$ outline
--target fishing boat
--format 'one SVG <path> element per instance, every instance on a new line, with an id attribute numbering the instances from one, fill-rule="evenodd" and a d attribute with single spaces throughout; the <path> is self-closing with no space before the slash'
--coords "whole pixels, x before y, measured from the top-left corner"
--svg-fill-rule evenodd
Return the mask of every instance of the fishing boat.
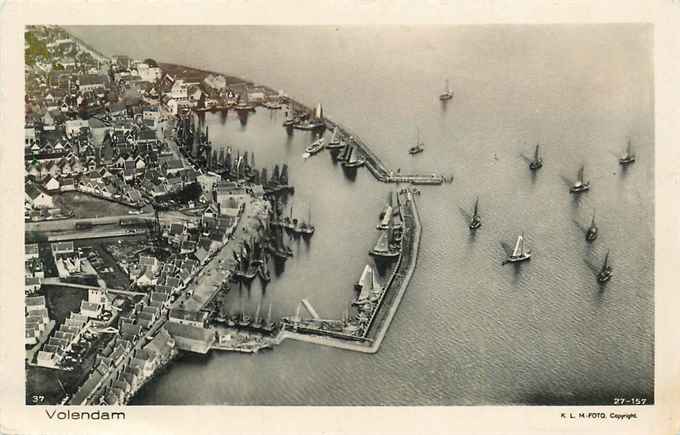
<path id="1" fill-rule="evenodd" d="M 325 123 L 323 109 L 321 104 L 319 103 L 316 108 L 313 116 L 311 117 L 308 116 L 305 120 L 298 120 L 293 126 L 294 128 L 302 130 L 314 130 L 319 129 L 325 127 Z"/>
<path id="2" fill-rule="evenodd" d="M 251 323 L 252 320 L 251 319 L 249 315 L 244 312 L 243 311 L 238 322 L 238 326 L 243 327 L 248 327 Z"/>
<path id="3" fill-rule="evenodd" d="M 339 149 L 343 147 L 344 145 L 342 142 L 338 133 L 338 127 L 336 126 L 333 131 L 332 136 L 330 140 L 326 146 L 326 148 L 331 149 Z"/>
<path id="4" fill-rule="evenodd" d="M 453 98 L 453 92 L 450 88 L 448 78 L 445 83 L 445 86 L 444 91 L 439 97 L 440 100 L 443 101 L 449 100 Z"/>
<path id="5" fill-rule="evenodd" d="M 587 191 L 590 189 L 590 181 L 584 181 L 584 168 L 582 165 L 578 172 L 578 178 L 576 182 L 570 187 L 570 193 L 579 193 Z"/>
<path id="6" fill-rule="evenodd" d="M 604 262 L 600 271 L 598 274 L 597 278 L 598 282 L 603 283 L 609 281 L 613 275 L 613 269 L 608 263 L 609 251 L 608 251 L 605 257 Z"/>
<path id="7" fill-rule="evenodd" d="M 531 259 L 531 251 L 526 249 L 525 244 L 524 237 L 523 233 L 518 236 L 515 246 L 512 253 L 506 260 L 506 262 L 513 263 L 525 261 Z"/>
<path id="8" fill-rule="evenodd" d="M 481 227 L 482 223 L 481 218 L 478 212 L 478 201 L 479 203 L 478 197 L 475 202 L 473 214 L 469 227 L 471 230 L 475 230 Z"/>
<path id="9" fill-rule="evenodd" d="M 630 139 L 628 139 L 626 150 L 624 154 L 620 159 L 619 157 L 619 163 L 624 166 L 626 166 L 635 162 L 636 161 L 636 157 L 632 149 L 632 145 Z"/>
<path id="10" fill-rule="evenodd" d="M 313 224 L 311 222 L 311 205 L 308 210 L 308 218 L 307 222 L 303 221 L 300 225 L 299 228 L 299 232 L 304 236 L 310 236 L 314 234 L 315 228 Z"/>
<path id="11" fill-rule="evenodd" d="M 288 104 L 285 114 L 285 118 L 283 124 L 283 126 L 290 127 L 292 127 L 296 122 L 295 116 L 294 116 L 292 107 Z"/>
<path id="12" fill-rule="evenodd" d="M 238 102 L 235 108 L 238 111 L 255 111 L 255 107 L 251 104 L 249 102 L 248 97 L 248 93 L 247 89 L 244 89 L 242 93 L 240 94 L 238 98 Z"/>
<path id="13" fill-rule="evenodd" d="M 258 303 L 255 315 L 254 320 L 251 326 L 254 328 L 258 329 L 262 327 L 262 319 L 260 318 L 261 304 L 262 303 Z"/>
<path id="14" fill-rule="evenodd" d="M 365 164 L 365 160 L 363 157 L 359 157 L 358 152 L 356 147 L 351 147 L 350 151 L 346 158 L 342 163 L 344 168 L 357 168 L 362 166 Z"/>
<path id="15" fill-rule="evenodd" d="M 351 154 L 353 147 L 352 145 L 347 144 L 344 148 L 342 152 L 337 156 L 337 161 L 343 162 L 346 161 L 349 156 L 349 154 Z"/>
<path id="16" fill-rule="evenodd" d="M 414 155 L 420 153 L 424 151 L 424 144 L 421 139 L 420 136 L 418 128 L 417 131 L 416 145 L 409 148 L 409 154 Z"/>
<path id="17" fill-rule="evenodd" d="M 593 212 L 591 223 L 587 231 L 585 236 L 586 240 L 587 241 L 591 242 L 597 239 L 598 235 L 598 228 L 595 222 L 595 212 Z"/>
<path id="18" fill-rule="evenodd" d="M 269 305 L 267 317 L 263 325 L 263 329 L 268 332 L 272 332 L 274 328 L 274 321 L 273 323 L 271 319 L 272 311 L 272 304 L 271 301 Z"/>
<path id="19" fill-rule="evenodd" d="M 293 218 L 293 203 L 291 200 L 291 205 L 289 213 L 289 216 L 284 217 L 283 221 L 281 225 L 285 230 L 291 231 L 294 229 L 297 222 L 297 220 Z"/>
<path id="20" fill-rule="evenodd" d="M 324 147 L 324 137 L 320 137 L 311 144 L 305 148 L 305 152 L 310 155 L 313 155 L 321 151 Z"/>
<path id="21" fill-rule="evenodd" d="M 268 100 L 262 103 L 263 108 L 264 107 L 271 110 L 276 110 L 281 109 L 281 105 L 278 101 L 274 100 Z"/>
<path id="22" fill-rule="evenodd" d="M 268 269 L 268 257 L 266 253 L 262 261 L 259 265 L 258 270 L 258 274 L 263 281 L 266 282 L 270 282 L 271 280 L 271 275 Z"/>
<path id="23" fill-rule="evenodd" d="M 534 156 L 533 160 L 529 163 L 529 168 L 532 170 L 536 170 L 540 169 L 543 165 L 543 160 L 541 156 L 540 157 L 540 152 L 539 145 L 537 144 L 535 149 Z"/>

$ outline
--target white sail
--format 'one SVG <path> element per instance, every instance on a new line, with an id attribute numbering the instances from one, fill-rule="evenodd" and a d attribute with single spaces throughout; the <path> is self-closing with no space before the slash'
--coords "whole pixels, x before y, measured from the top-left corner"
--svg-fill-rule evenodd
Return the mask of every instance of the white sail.
<path id="1" fill-rule="evenodd" d="M 319 119 L 323 119 L 324 115 L 323 113 L 323 109 L 321 103 L 319 103 L 316 108 L 315 113 L 315 117 Z"/>
<path id="2" fill-rule="evenodd" d="M 524 242 L 523 235 L 519 235 L 516 242 L 512 255 L 512 257 L 519 257 L 523 255 L 524 253 Z"/>

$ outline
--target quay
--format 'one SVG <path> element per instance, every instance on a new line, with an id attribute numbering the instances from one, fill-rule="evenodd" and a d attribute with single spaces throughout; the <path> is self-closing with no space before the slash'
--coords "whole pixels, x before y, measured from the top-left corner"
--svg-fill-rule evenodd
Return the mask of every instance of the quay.
<path id="1" fill-rule="evenodd" d="M 402 240 L 401 254 L 393 271 L 378 302 L 378 306 L 372 314 L 364 334 L 360 336 L 354 336 L 326 330 L 298 327 L 296 331 L 288 330 L 284 325 L 272 342 L 277 345 L 286 339 L 295 340 L 366 353 L 376 353 L 379 349 L 409 284 L 416 266 L 422 229 L 414 194 L 411 189 L 404 189 L 406 199 L 403 211 L 404 232 Z M 388 308 L 386 299 L 387 294 L 390 299 Z"/>

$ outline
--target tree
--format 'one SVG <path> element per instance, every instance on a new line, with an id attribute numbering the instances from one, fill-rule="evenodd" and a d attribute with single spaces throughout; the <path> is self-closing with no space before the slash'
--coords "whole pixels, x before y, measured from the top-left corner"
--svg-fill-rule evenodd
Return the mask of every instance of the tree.
<path id="1" fill-rule="evenodd" d="M 143 63 L 147 64 L 148 66 L 153 68 L 154 67 L 158 67 L 158 66 L 157 62 L 153 59 L 149 58 L 145 59 L 144 59 Z"/>

